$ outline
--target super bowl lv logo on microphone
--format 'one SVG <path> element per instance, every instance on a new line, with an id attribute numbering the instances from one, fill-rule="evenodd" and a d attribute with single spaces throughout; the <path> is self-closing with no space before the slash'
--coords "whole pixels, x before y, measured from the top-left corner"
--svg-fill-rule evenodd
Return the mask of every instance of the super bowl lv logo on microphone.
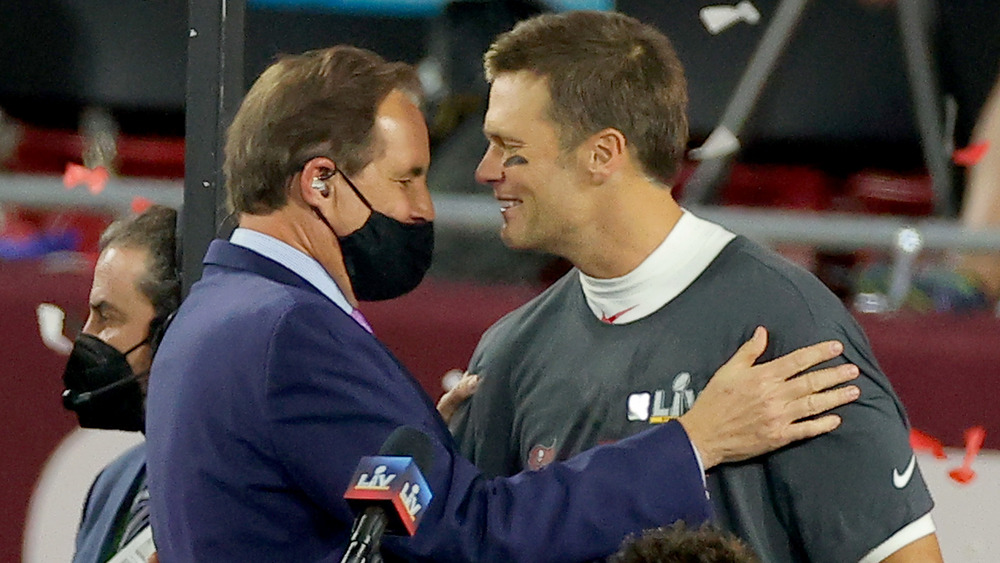
<path id="1" fill-rule="evenodd" d="M 386 532 L 391 533 L 413 535 L 432 497 L 431 491 L 419 469 L 411 457 L 401 456 L 370 456 L 362 459 L 353 477 L 344 498 L 353 506 L 377 504 L 382 505 L 389 516 Z"/>

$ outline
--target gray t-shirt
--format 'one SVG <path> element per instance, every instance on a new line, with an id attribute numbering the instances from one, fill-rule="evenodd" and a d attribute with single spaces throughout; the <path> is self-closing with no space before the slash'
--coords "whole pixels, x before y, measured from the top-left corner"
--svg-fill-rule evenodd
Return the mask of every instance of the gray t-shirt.
<path id="1" fill-rule="evenodd" d="M 571 456 L 594 445 L 618 440 L 687 412 L 712 375 L 761 324 L 769 330 L 769 344 L 761 362 L 823 340 L 836 339 L 845 344 L 843 359 L 860 367 L 861 399 L 835 411 L 844 421 L 836 431 L 745 462 L 717 467 L 707 472 L 709 490 L 720 524 L 746 539 L 765 562 L 856 561 L 905 526 L 928 514 L 933 504 L 918 468 L 913 467 L 905 411 L 876 361 L 863 331 L 836 297 L 812 275 L 743 237 L 731 241 L 688 287 L 654 313 L 627 324 L 613 325 L 597 319 L 585 301 L 578 270 L 569 273 L 537 298 L 501 319 L 483 335 L 468 369 L 483 378 L 477 393 L 457 412 L 450 425 L 464 453 L 488 475 L 508 475 Z"/>

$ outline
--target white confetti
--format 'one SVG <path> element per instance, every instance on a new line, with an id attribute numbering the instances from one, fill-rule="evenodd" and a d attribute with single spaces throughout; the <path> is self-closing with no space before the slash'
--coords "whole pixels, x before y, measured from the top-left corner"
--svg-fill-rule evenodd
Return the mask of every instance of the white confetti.
<path id="1" fill-rule="evenodd" d="M 62 355 L 69 355 L 73 346 L 73 342 L 63 334 L 64 327 L 65 313 L 59 306 L 48 303 L 41 303 L 36 309 L 41 339 L 48 348 Z"/>
<path id="2" fill-rule="evenodd" d="M 699 17 L 709 33 L 716 35 L 741 21 L 754 25 L 760 21 L 760 13 L 749 0 L 744 0 L 734 6 L 720 5 L 703 7 L 699 12 Z"/>
<path id="3" fill-rule="evenodd" d="M 729 129 L 724 126 L 719 126 L 711 133 L 702 146 L 689 151 L 689 157 L 695 160 L 709 160 L 729 155 L 738 151 L 740 147 L 740 143 L 738 139 Z"/>

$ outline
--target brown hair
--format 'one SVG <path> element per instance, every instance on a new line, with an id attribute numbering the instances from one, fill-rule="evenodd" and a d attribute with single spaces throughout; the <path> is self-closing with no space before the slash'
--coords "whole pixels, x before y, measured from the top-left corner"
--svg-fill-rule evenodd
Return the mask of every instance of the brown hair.
<path id="1" fill-rule="evenodd" d="M 593 133 L 609 127 L 619 130 L 632 146 L 645 173 L 663 182 L 670 182 L 677 172 L 688 141 L 687 94 L 683 68 L 669 40 L 654 28 L 628 16 L 612 12 L 580 11 L 541 15 L 522 21 L 511 30 L 499 36 L 484 56 L 485 76 L 490 83 L 503 72 L 529 71 L 547 79 L 551 101 L 549 116 L 559 128 L 563 150 L 573 148 Z"/>
<path id="2" fill-rule="evenodd" d="M 173 209 L 159 205 L 153 205 L 141 214 L 118 220 L 113 223 L 102 233 L 99 243 L 101 253 L 109 247 L 125 247 L 145 250 L 147 254 L 146 274 L 138 283 L 138 288 L 149 300 L 154 308 L 156 317 L 164 318 L 177 309 L 181 300 L 181 284 L 178 260 L 177 239 L 177 212 Z"/>
<path id="3" fill-rule="evenodd" d="M 624 541 L 621 549 L 615 554 L 608 558 L 608 563 L 759 563 L 759 559 L 750 547 L 733 534 L 706 524 L 698 528 L 688 528 L 680 521 L 672 526 L 653 529 L 644 531 L 640 537 L 630 536 Z"/>
<path id="4" fill-rule="evenodd" d="M 230 210 L 237 213 L 266 214 L 285 206 L 288 196 L 288 181 L 308 160 L 320 156 L 329 157 L 347 174 L 357 172 L 374 158 L 378 149 L 372 135 L 376 112 L 380 103 L 396 88 L 403 91 L 418 101 L 421 94 L 415 70 L 405 63 L 390 63 L 371 51 L 348 46 L 336 46 L 282 57 L 263 72 L 245 97 L 228 131 L 224 168 Z"/>

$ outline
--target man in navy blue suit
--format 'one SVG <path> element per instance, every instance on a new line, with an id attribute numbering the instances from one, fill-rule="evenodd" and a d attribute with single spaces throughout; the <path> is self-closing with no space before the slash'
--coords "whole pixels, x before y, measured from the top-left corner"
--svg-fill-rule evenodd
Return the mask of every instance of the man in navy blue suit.
<path id="1" fill-rule="evenodd" d="M 374 454 L 392 430 L 407 424 L 429 436 L 433 458 L 423 472 L 434 496 L 413 538 L 388 538 L 382 546 L 386 559 L 461 561 L 584 561 L 612 554 L 628 533 L 681 520 L 696 524 L 710 516 L 703 482 L 703 468 L 751 456 L 836 427 L 837 416 L 811 416 L 853 399 L 853 387 L 813 394 L 854 377 L 850 369 L 836 368 L 788 378 L 839 353 L 838 343 L 826 342 L 751 368 L 764 347 L 763 339 L 753 339 L 723 366 L 692 409 L 681 418 L 610 446 L 601 446 L 541 471 L 487 480 L 456 449 L 448 429 L 417 382 L 372 334 L 356 307 L 358 301 L 391 299 L 415 288 L 428 268 L 432 253 L 434 212 L 426 183 L 429 149 L 416 76 L 411 66 L 387 62 L 369 51 L 342 46 L 281 58 L 257 78 L 228 131 L 225 166 L 228 202 L 240 221 L 229 241 L 215 240 L 206 254 L 204 274 L 179 310 L 154 361 L 147 412 L 148 465 L 154 535 L 161 561 L 338 561 L 345 548 L 354 515 L 342 498 L 360 458 Z"/>
<path id="2" fill-rule="evenodd" d="M 76 412 L 82 427 L 131 431 L 143 430 L 145 392 L 152 358 L 166 320 L 180 302 L 180 288 L 175 255 L 176 211 L 162 206 L 153 206 L 141 214 L 115 222 L 102 234 L 99 254 L 89 298 L 89 315 L 83 330 L 75 343 L 63 377 L 66 388 L 63 394 L 64 406 Z M 148 490 L 145 484 L 145 444 L 139 444 L 121 455 L 101 471 L 88 493 L 76 541 L 73 563 L 104 563 L 130 543 L 148 539 Z"/>

